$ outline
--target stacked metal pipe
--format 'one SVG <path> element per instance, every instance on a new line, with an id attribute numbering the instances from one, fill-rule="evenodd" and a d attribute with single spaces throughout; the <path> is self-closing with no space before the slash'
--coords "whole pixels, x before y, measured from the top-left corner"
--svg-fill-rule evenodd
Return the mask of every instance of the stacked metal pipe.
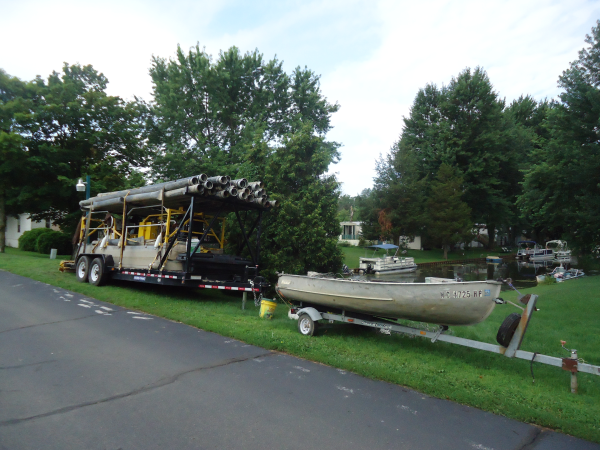
<path id="1" fill-rule="evenodd" d="M 169 182 L 155 184 L 133 189 L 98 194 L 97 196 L 80 202 L 81 209 L 100 210 L 122 206 L 124 201 L 131 202 L 141 202 L 148 203 L 183 200 L 191 195 L 207 197 L 213 196 L 220 199 L 229 199 L 233 202 L 253 203 L 267 208 L 279 206 L 277 200 L 269 200 L 261 181 L 249 182 L 244 178 L 231 180 L 229 176 L 217 176 L 209 177 L 205 174 L 202 174 Z"/>

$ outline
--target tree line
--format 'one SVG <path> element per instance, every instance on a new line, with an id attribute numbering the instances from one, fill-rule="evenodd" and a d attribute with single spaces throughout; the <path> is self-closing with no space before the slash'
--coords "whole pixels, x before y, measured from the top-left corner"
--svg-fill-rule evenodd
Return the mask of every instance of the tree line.
<path id="1" fill-rule="evenodd" d="M 152 99 L 148 102 L 138 98 L 126 101 L 106 93 L 108 79 L 91 66 L 65 64 L 61 73 L 54 72 L 45 80 L 39 77 L 31 81 L 23 81 L 0 70 L 0 251 L 4 250 L 6 216 L 29 212 L 34 220 L 49 219 L 67 231 L 73 230 L 80 215 L 78 202 L 82 199 L 74 187 L 78 179 L 87 175 L 91 176 L 91 195 L 204 173 L 263 181 L 268 190 L 282 205 L 267 214 L 261 239 L 263 274 L 273 278 L 276 271 L 303 273 L 312 270 L 323 272 L 336 271 L 341 265 L 341 252 L 336 244 L 340 229 L 336 217 L 339 184 L 334 175 L 328 175 L 329 166 L 339 160 L 339 144 L 326 139 L 331 116 L 340 106 L 328 102 L 320 90 L 319 76 L 308 69 L 299 67 L 288 74 L 277 59 L 266 61 L 258 51 L 243 54 L 234 46 L 214 59 L 198 46 L 186 52 L 178 47 L 175 58 L 154 57 L 150 69 L 153 85 Z M 239 248 L 243 238 L 233 227 L 226 238 L 230 248 Z"/>
<path id="2" fill-rule="evenodd" d="M 262 180 L 282 206 L 266 215 L 262 266 L 271 278 L 277 270 L 295 273 L 338 271 L 342 255 L 336 243 L 341 221 L 351 218 L 362 221 L 364 238 L 394 240 L 401 236 L 422 236 L 430 245 L 445 248 L 474 239 L 473 230 L 486 227 L 491 243 L 498 232 L 513 240 L 522 234 L 539 239 L 565 238 L 584 251 L 599 243 L 600 159 L 598 153 L 600 122 L 600 24 L 586 38 L 587 46 L 558 80 L 562 91 L 558 99 L 537 101 L 527 94 L 509 104 L 496 93 L 484 68 L 465 69 L 445 86 L 427 85 L 418 91 L 400 136 L 387 155 L 379 158 L 374 185 L 356 197 L 340 196 L 340 185 L 328 169 L 340 159 L 339 144 L 326 139 L 332 116 L 340 106 L 329 102 L 320 90 L 319 76 L 305 67 L 286 74 L 279 59 L 265 60 L 258 51 L 243 54 L 235 46 L 213 58 L 198 46 L 184 52 L 179 46 L 174 58 L 153 57 L 150 70 L 153 86 L 152 100 L 124 100 L 106 93 L 108 79 L 91 66 L 69 65 L 45 78 L 23 81 L 0 70 L 0 251 L 4 251 L 6 216 L 27 213 L 35 220 L 49 220 L 72 232 L 80 215 L 75 184 L 80 177 L 91 176 L 91 195 L 202 173 Z M 243 237 L 233 228 L 227 238 L 230 248 L 237 248 Z"/>
<path id="3" fill-rule="evenodd" d="M 478 236 L 489 247 L 497 234 L 502 232 L 512 242 L 521 235 L 539 240 L 565 239 L 585 253 L 600 242 L 600 20 L 585 40 L 588 45 L 559 77 L 558 83 L 562 91 L 558 99 L 537 101 L 527 94 L 508 104 L 496 93 L 484 68 L 466 69 L 441 88 L 431 83 L 419 90 L 404 124 L 401 135 L 388 154 L 377 161 L 375 184 L 355 198 L 346 198 L 340 204 L 340 217 L 347 217 L 348 205 L 353 204 L 363 225 L 364 236 L 368 239 L 397 240 L 399 236 L 421 236 L 429 246 L 447 249 L 458 243 L 467 243 L 478 237 L 476 230 L 485 226 L 489 239 Z"/>

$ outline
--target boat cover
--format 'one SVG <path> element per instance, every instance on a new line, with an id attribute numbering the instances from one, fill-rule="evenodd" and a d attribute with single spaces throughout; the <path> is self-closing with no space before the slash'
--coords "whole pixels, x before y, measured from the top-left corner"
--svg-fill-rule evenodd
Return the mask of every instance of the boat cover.
<path id="1" fill-rule="evenodd" d="M 373 245 L 366 247 L 369 248 L 375 248 L 388 250 L 391 249 L 395 249 L 399 248 L 398 246 L 391 244 L 376 244 L 378 245 Z"/>

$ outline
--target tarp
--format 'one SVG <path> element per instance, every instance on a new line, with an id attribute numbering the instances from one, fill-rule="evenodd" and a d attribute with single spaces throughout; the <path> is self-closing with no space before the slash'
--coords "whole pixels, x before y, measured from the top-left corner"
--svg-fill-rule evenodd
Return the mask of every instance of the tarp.
<path id="1" fill-rule="evenodd" d="M 395 249 L 399 248 L 398 246 L 391 244 L 379 244 L 377 245 L 373 245 L 366 247 L 369 248 L 375 248 L 388 250 L 391 249 Z"/>

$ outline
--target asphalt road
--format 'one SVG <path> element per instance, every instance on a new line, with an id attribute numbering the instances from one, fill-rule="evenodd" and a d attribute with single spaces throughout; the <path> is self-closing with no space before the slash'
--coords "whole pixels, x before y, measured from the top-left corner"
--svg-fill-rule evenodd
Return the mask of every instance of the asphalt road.
<path id="1" fill-rule="evenodd" d="M 463 449 L 496 450 L 537 449 L 600 450 L 599 445 L 435 398 L 399 386 L 367 379 L 340 370 L 274 352 L 157 317 L 137 313 L 0 270 L 0 449 L 313 449 Z"/>

